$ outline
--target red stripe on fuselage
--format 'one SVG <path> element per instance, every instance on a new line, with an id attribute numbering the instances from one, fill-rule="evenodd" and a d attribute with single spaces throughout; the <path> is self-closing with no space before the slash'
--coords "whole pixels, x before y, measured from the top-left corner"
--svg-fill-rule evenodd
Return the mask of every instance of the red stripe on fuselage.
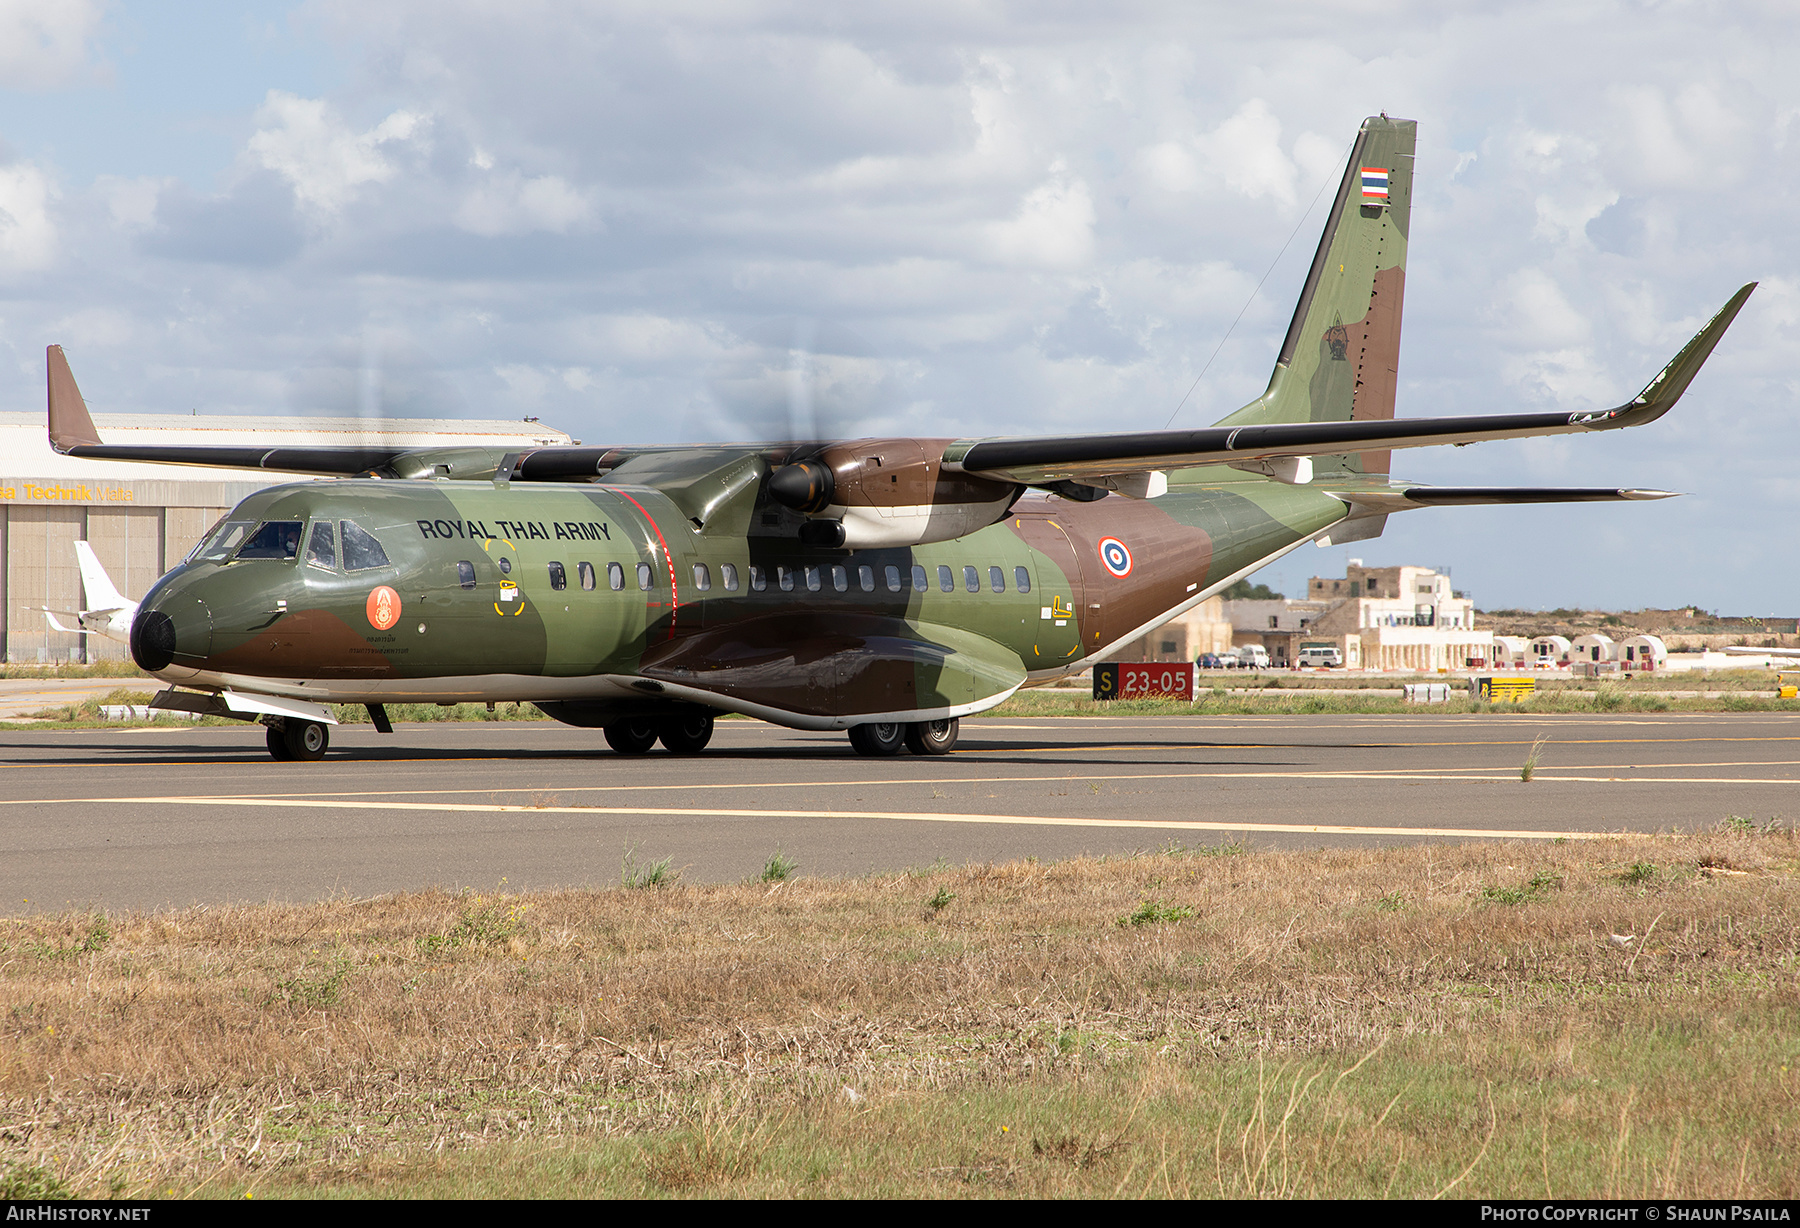
<path id="1" fill-rule="evenodd" d="M 650 524 L 663 551 L 670 581 L 670 601 L 671 617 L 669 638 L 674 638 L 679 605 L 675 571 L 672 556 L 660 530 L 650 513 L 634 498 L 624 491 L 616 488 L 611 488 L 617 494 L 631 502 L 643 515 Z"/>

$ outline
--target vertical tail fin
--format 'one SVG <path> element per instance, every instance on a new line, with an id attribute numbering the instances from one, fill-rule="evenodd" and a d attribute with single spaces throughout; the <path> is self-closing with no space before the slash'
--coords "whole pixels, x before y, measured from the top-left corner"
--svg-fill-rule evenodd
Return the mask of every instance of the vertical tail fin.
<path id="1" fill-rule="evenodd" d="M 1391 419 L 1394 413 L 1417 122 L 1377 116 L 1364 120 L 1268 386 L 1261 397 L 1220 422 L 1221 426 L 1273 423 Z M 1321 468 L 1386 474 L 1389 454 L 1385 450 L 1315 458 Z"/>
<path id="2" fill-rule="evenodd" d="M 90 544 L 84 540 L 76 540 L 74 544 L 86 599 L 85 605 L 89 611 L 103 611 L 119 609 L 135 604 L 119 592 L 95 554 Z"/>
<path id="3" fill-rule="evenodd" d="M 54 450 L 63 454 L 73 447 L 97 445 L 101 442 L 61 346 L 47 346 L 48 426 L 50 441 Z"/>

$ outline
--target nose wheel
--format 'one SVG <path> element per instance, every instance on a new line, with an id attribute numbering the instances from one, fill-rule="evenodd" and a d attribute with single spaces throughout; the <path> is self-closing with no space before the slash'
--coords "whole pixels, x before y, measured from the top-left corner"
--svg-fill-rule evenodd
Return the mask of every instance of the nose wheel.
<path id="1" fill-rule="evenodd" d="M 324 758 L 329 742 L 328 727 L 319 722 L 288 719 L 278 724 L 272 723 L 266 726 L 266 742 L 270 755 L 278 761 L 316 762 Z"/>

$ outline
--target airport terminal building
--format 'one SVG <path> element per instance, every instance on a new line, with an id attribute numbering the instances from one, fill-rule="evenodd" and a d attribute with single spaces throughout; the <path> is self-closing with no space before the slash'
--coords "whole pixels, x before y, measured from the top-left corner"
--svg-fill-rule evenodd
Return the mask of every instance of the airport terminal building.
<path id="1" fill-rule="evenodd" d="M 241 499 L 261 488 L 308 478 L 257 470 L 86 461 L 60 455 L 50 448 L 43 414 L 0 413 L 0 640 L 7 664 L 61 664 L 127 656 L 124 646 L 101 637 L 55 632 L 42 609 L 73 612 L 85 607 L 73 542 L 87 540 L 120 589 L 134 600 L 189 551 L 210 526 Z M 575 442 L 563 432 L 531 422 L 333 418 L 256 418 L 212 416 L 95 414 L 93 419 L 102 439 L 111 444 L 253 446 L 471 446 L 513 450 Z"/>

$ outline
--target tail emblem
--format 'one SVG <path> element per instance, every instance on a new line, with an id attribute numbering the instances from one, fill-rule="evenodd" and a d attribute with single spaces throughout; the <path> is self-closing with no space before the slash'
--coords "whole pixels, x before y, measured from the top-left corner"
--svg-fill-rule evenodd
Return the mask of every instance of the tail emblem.
<path id="1" fill-rule="evenodd" d="M 1389 171 L 1385 168 L 1362 167 L 1360 171 L 1361 177 L 1361 202 L 1364 206 L 1385 207 L 1389 202 Z"/>

